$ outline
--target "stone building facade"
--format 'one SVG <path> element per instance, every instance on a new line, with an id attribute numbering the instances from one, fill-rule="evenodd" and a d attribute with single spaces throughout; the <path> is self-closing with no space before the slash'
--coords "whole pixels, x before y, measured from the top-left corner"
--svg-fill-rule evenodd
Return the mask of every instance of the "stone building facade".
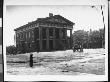
<path id="1" fill-rule="evenodd" d="M 60 15 L 54 15 L 51 13 L 49 13 L 49 17 L 43 18 L 39 18 L 35 21 L 33 21 L 29 23 L 18 28 L 14 29 L 15 30 L 16 42 L 16 46 L 18 49 L 20 51 L 25 53 L 25 52 L 44 51 L 50 51 L 61 50 L 68 49 L 72 48 L 72 31 L 74 23 L 65 18 Z M 67 30 L 69 31 L 70 35 L 71 36 L 67 36 Z"/>

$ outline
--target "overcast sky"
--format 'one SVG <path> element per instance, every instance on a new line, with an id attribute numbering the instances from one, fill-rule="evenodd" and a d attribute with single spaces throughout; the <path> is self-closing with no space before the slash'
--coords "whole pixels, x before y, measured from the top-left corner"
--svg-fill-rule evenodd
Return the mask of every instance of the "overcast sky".
<path id="1" fill-rule="evenodd" d="M 2 18 L 0 18 L 0 27 L 2 27 Z"/>
<path id="2" fill-rule="evenodd" d="M 26 24 L 29 22 L 37 20 L 37 18 L 44 18 L 49 16 L 49 13 L 53 13 L 54 15 L 58 15 L 58 14 L 62 16 L 75 23 L 75 26 L 73 28 L 73 32 L 77 30 L 83 29 L 84 30 L 90 30 L 90 29 L 94 30 L 98 30 L 99 28 L 103 28 L 103 21 L 101 11 L 101 6 L 96 6 L 92 8 L 91 6 L 81 6 L 65 5 L 66 6 L 60 5 L 54 5 L 50 6 L 42 5 L 38 6 L 34 5 L 9 5 L 7 6 L 6 7 L 6 21 L 7 19 L 6 23 L 5 28 L 8 28 L 4 31 L 7 33 L 6 37 L 11 37 L 9 38 L 8 39 L 6 45 L 10 45 L 14 44 L 14 29 Z M 103 11 L 105 10 L 103 5 Z"/>

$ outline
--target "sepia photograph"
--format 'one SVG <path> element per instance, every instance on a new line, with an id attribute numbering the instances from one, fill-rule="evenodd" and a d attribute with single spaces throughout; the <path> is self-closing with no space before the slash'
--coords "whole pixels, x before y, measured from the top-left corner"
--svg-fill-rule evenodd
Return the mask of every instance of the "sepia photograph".
<path id="1" fill-rule="evenodd" d="M 73 81 L 79 78 L 80 82 L 84 77 L 85 79 L 94 81 L 97 76 L 98 78 L 97 82 L 102 75 L 103 78 L 104 76 L 104 80 L 107 79 L 107 60 L 108 56 L 107 52 L 108 40 L 108 35 L 107 8 L 108 1 L 106 0 L 99 0 L 103 2 L 99 4 L 86 4 L 81 5 L 81 3 L 77 5 L 68 3 L 66 5 L 65 3 L 61 4 L 59 0 L 59 3 L 52 4 L 54 3 L 49 4 L 41 2 L 41 4 L 37 3 L 38 0 L 36 1 L 37 5 L 33 4 L 24 4 L 24 2 L 20 2 L 17 6 L 17 2 L 16 4 L 11 4 L 6 0 L 5 0 L 4 11 L 4 24 L 3 33 L 4 41 L 3 39 L 4 45 L 4 69 L 5 74 L 3 78 L 7 81 L 21 81 L 25 80 L 27 81 L 34 80 L 38 80 L 38 76 L 43 79 L 42 75 L 46 78 L 52 77 L 61 78 L 59 79 L 65 78 L 65 79 L 70 81 L 70 79 L 66 79 L 65 77 L 69 78 L 71 77 Z M 92 76 L 94 78 L 90 79 L 88 79 Z M 16 79 L 17 77 L 22 79 Z M 14 0 L 10 0 L 8 1 L 12 1 Z M 87 0 L 85 1 L 89 1 L 91 0 Z M 9 78 L 12 77 L 12 79 Z M 77 76 L 79 77 L 74 77 Z"/>

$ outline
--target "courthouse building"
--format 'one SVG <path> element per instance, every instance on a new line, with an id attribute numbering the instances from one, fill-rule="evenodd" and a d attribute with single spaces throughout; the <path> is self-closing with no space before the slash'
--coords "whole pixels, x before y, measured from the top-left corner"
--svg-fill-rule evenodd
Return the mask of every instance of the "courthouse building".
<path id="1" fill-rule="evenodd" d="M 49 17 L 43 18 L 39 18 L 35 21 L 29 22 L 29 23 L 18 28 L 14 29 L 16 34 L 15 33 L 16 42 L 16 46 L 18 49 L 20 51 L 24 53 L 26 52 L 43 51 L 48 51 L 63 50 L 72 48 L 72 31 L 74 23 L 63 17 L 59 15 L 54 15 L 51 13 L 49 13 Z M 67 31 L 69 34 L 69 36 L 67 36 Z"/>

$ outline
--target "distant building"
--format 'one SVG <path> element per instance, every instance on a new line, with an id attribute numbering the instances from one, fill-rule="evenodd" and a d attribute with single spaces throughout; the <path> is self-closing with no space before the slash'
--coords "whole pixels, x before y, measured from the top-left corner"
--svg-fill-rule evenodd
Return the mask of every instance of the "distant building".
<path id="1" fill-rule="evenodd" d="M 49 13 L 49 17 L 43 18 L 39 18 L 35 21 L 30 22 L 27 24 L 15 29 L 15 32 L 16 46 L 18 49 L 20 51 L 25 53 L 26 52 L 42 51 L 46 51 L 61 50 L 68 49 L 72 48 L 72 31 L 74 23 L 63 17 L 59 15 L 54 15 L 51 13 Z M 67 30 L 70 30 L 70 37 L 67 36 Z"/>

